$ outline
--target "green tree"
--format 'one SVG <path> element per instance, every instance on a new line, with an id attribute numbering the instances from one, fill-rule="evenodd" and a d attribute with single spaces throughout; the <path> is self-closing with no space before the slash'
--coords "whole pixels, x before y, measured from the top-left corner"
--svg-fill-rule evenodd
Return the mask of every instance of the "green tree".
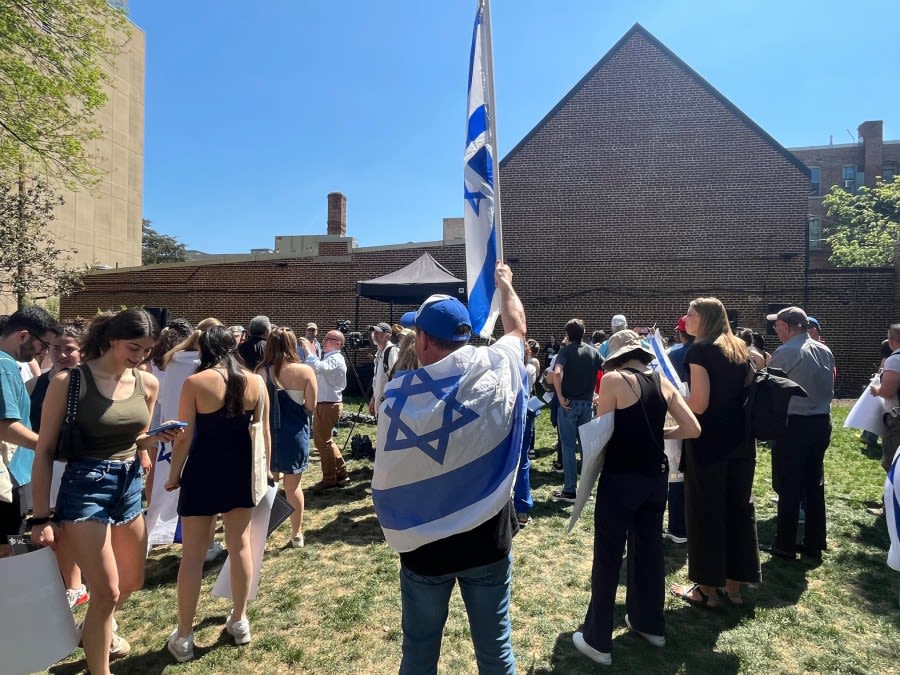
<path id="1" fill-rule="evenodd" d="M 837 266 L 850 267 L 890 266 L 893 262 L 893 248 L 900 236 L 900 182 L 895 178 L 890 184 L 879 180 L 874 187 L 860 187 L 856 194 L 852 194 L 835 185 L 823 200 L 830 222 L 825 225 L 826 238 L 831 248 L 830 261 Z"/>
<path id="2" fill-rule="evenodd" d="M 94 183 L 98 172 L 88 156 L 86 143 L 101 134 L 94 115 L 107 101 L 103 83 L 108 79 L 101 66 L 111 61 L 127 38 L 128 26 L 125 16 L 125 0 L 16 0 L 0 3 L 0 173 L 18 171 L 21 165 L 33 166 L 42 165 L 46 173 L 61 178 L 69 185 Z"/>
<path id="3" fill-rule="evenodd" d="M 54 219 L 54 208 L 63 204 L 63 199 L 56 196 L 42 179 L 34 178 L 29 182 L 24 179 L 0 181 L 0 291 L 16 295 L 18 308 L 26 306 L 29 296 L 35 298 L 68 294 L 81 288 L 83 271 L 69 265 L 76 250 L 58 247 L 50 231 L 50 224 Z"/>
<path id="4" fill-rule="evenodd" d="M 151 220 L 142 219 L 142 265 L 161 263 L 184 262 L 187 258 L 186 246 L 173 237 L 156 232 L 151 226 Z"/>

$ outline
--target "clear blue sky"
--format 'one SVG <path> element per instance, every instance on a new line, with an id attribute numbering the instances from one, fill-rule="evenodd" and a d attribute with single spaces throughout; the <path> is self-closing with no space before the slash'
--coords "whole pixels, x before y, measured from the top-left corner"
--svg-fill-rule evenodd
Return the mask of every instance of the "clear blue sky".
<path id="1" fill-rule="evenodd" d="M 221 254 L 273 247 L 275 235 L 325 233 L 327 192 L 340 191 L 348 197 L 348 232 L 362 246 L 441 239 L 443 217 L 462 216 L 462 173 L 467 73 L 475 0 L 327 0 L 271 0 L 262 4 L 233 0 L 130 0 L 130 18 L 147 33 L 144 214 L 160 232 L 174 236 L 191 248 Z M 900 139 L 900 67 L 896 53 L 900 11 L 898 0 L 859 0 L 853 3 L 826 0 L 639 0 L 617 3 L 606 0 L 492 0 L 498 138 L 501 157 L 516 144 L 615 43 L 638 21 L 783 145 L 790 147 L 852 142 L 861 121 L 884 119 L 886 139 Z"/>

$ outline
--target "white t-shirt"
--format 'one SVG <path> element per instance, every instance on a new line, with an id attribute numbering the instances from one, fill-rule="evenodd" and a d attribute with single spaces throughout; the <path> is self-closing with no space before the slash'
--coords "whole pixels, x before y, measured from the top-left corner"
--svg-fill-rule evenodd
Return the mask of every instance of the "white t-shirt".
<path id="1" fill-rule="evenodd" d="M 891 354 L 884 362 L 883 371 L 890 371 L 900 373 L 900 350 Z M 883 398 L 893 406 L 900 405 L 896 391 L 893 396 Z"/>

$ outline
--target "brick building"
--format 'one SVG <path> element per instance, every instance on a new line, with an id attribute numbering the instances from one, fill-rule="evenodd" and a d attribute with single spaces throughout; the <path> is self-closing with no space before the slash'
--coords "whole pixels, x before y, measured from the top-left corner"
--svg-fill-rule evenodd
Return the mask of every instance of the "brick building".
<path id="1" fill-rule="evenodd" d="M 858 143 L 792 148 L 791 151 L 809 168 L 811 180 L 808 211 L 811 264 L 812 268 L 825 268 L 834 267 L 827 261 L 830 251 L 822 236 L 827 216 L 821 199 L 836 185 L 854 193 L 861 186 L 873 187 L 879 177 L 890 183 L 900 172 L 900 140 L 883 140 L 883 121 L 877 120 L 864 122 L 858 126 Z"/>
<path id="2" fill-rule="evenodd" d="M 590 328 L 608 328 L 611 314 L 625 313 L 632 325 L 660 325 L 667 334 L 693 297 L 715 294 L 735 313 L 740 324 L 763 330 L 765 314 L 781 305 L 819 302 L 824 323 L 857 320 L 855 296 L 864 297 L 870 306 L 893 310 L 894 274 L 883 271 L 875 281 L 864 272 L 836 271 L 834 280 L 815 276 L 807 262 L 807 220 L 810 178 L 806 167 L 642 27 L 636 25 L 607 53 L 501 162 L 505 254 L 526 308 L 530 335 L 543 343 L 575 315 L 584 318 Z M 356 282 L 385 274 L 413 261 L 426 249 L 453 274 L 464 277 L 464 249 L 456 237 L 414 246 L 355 248 L 342 219 L 332 224 L 333 207 L 329 205 L 329 234 L 321 242 L 309 237 L 296 247 L 284 245 L 272 255 L 212 258 L 205 261 L 90 274 L 83 292 L 63 301 L 62 316 L 91 315 L 99 308 L 138 305 L 165 307 L 194 321 L 213 314 L 226 323 L 243 323 L 256 313 L 266 313 L 277 323 L 299 327 L 311 319 L 326 327 L 338 319 L 352 318 Z M 871 367 L 836 336 L 828 342 L 834 347 L 843 378 L 854 388 Z M 387 318 L 387 306 L 362 299 L 360 326 Z M 831 295 L 828 284 L 839 284 L 842 293 Z M 881 325 L 868 333 L 882 335 Z M 396 306 L 394 316 L 409 308 Z"/>

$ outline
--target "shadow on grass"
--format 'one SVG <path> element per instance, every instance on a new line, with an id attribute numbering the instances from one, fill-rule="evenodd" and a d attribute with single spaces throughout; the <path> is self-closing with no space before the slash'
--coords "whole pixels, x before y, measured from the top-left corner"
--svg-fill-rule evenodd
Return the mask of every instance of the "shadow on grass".
<path id="1" fill-rule="evenodd" d="M 667 645 L 663 648 L 652 647 L 637 633 L 629 631 L 616 635 L 612 642 L 613 667 L 607 672 L 623 671 L 639 673 L 714 672 L 723 674 L 738 673 L 740 664 L 738 657 L 715 649 L 720 633 L 734 629 L 741 621 L 745 612 L 725 608 L 713 610 L 706 610 L 685 606 L 665 611 Z M 536 675 L 592 673 L 598 672 L 598 666 L 578 651 L 572 641 L 572 631 L 559 633 L 554 645 L 549 668 L 530 668 L 526 671 L 527 664 L 519 664 L 521 671 Z M 624 626 L 625 607 L 617 605 L 614 617 L 614 626 L 618 629 Z"/>
<path id="2" fill-rule="evenodd" d="M 158 650 L 140 653 L 133 653 L 123 658 L 111 661 L 111 670 L 116 673 L 143 675 L 157 674 L 162 673 L 169 667 L 176 665 L 174 659 L 169 653 L 166 647 L 167 634 L 158 638 L 161 645 Z M 223 621 L 216 617 L 208 617 L 199 623 L 195 628 L 195 632 L 203 629 L 211 624 L 221 624 L 221 632 L 215 643 L 208 646 L 195 645 L 194 652 L 194 662 L 211 652 L 221 648 L 234 648 L 231 636 L 225 630 Z M 68 663 L 51 668 L 48 672 L 54 675 L 72 675 L 85 672 L 86 664 L 83 658 L 78 661 Z"/>

